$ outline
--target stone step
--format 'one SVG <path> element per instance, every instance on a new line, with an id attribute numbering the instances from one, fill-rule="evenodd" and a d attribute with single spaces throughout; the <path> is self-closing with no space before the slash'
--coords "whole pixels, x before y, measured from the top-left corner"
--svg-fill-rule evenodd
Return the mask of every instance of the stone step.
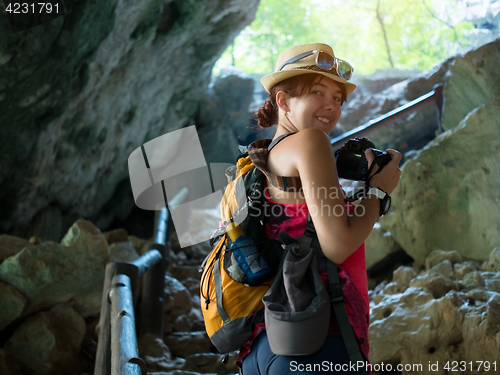
<path id="1" fill-rule="evenodd" d="M 228 364 L 224 365 L 221 361 L 224 355 L 212 352 L 213 348 L 211 344 L 207 342 L 204 332 L 184 332 L 171 335 L 164 340 L 154 335 L 150 334 L 143 335 L 138 341 L 140 357 L 145 361 L 148 374 L 210 374 L 214 373 L 224 375 L 234 374 L 238 373 L 238 368 L 234 362 L 238 352 L 231 353 Z M 209 348 L 208 352 L 193 353 L 196 350 L 205 350 Z"/>
<path id="2" fill-rule="evenodd" d="M 204 353 L 194 354 L 187 357 L 185 367 L 184 365 L 183 370 L 196 371 L 202 373 L 207 373 L 214 372 L 222 375 L 237 374 L 239 370 L 238 366 L 234 362 L 238 353 L 234 352 L 230 353 L 229 360 L 227 364 L 222 363 L 223 355 L 214 353 Z"/>
<path id="3" fill-rule="evenodd" d="M 174 332 L 165 337 L 164 338 L 164 342 L 169 348 L 173 356 L 178 357 L 186 358 L 190 355 L 204 353 L 216 353 L 217 349 L 214 347 L 205 331 L 195 331 L 193 332 Z"/>

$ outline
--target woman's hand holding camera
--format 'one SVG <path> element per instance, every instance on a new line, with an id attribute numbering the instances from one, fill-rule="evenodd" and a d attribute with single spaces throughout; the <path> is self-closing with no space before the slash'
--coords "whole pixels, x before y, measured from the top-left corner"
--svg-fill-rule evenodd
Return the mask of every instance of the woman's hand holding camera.
<path id="1" fill-rule="evenodd" d="M 389 163 L 385 165 L 381 171 L 377 173 L 379 166 L 375 165 L 370 175 L 369 184 L 370 187 L 378 187 L 390 195 L 397 186 L 401 175 L 401 171 L 398 166 L 402 158 L 402 154 L 395 150 L 389 149 L 385 151 L 391 155 L 392 159 Z M 365 149 L 365 156 L 368 162 L 369 168 L 374 161 L 375 157 L 371 149 Z"/>

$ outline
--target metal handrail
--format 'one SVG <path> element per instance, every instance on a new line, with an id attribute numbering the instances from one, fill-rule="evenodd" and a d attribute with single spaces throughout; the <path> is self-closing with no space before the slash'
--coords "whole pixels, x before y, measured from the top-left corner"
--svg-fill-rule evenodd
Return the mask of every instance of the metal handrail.
<path id="1" fill-rule="evenodd" d="M 365 124 L 346 132 L 331 140 L 332 147 L 335 149 L 342 147 L 346 141 L 355 137 L 362 137 L 378 129 L 389 125 L 401 119 L 418 110 L 428 106 L 433 103 L 436 105 L 437 111 L 438 131 L 442 131 L 441 124 L 441 120 L 443 101 L 443 84 L 435 84 L 432 91 L 414 100 L 375 119 L 371 120 Z"/>
<path id="2" fill-rule="evenodd" d="M 133 262 L 123 262 L 119 263 L 111 262 L 106 265 L 100 319 L 99 323 L 96 329 L 98 334 L 98 344 L 95 364 L 94 375 L 147 375 L 145 362 L 139 357 L 137 337 L 149 333 L 161 338 L 163 337 L 163 299 L 165 275 L 168 264 L 169 240 L 173 229 L 172 220 L 168 208 L 162 208 L 156 218 L 154 238 L 156 242 L 149 245 L 149 250 L 143 255 Z M 138 330 L 136 328 L 136 322 L 134 310 L 134 293 L 136 289 L 137 279 L 143 276 L 142 293 Z M 169 203 L 174 206 L 182 202 L 188 194 L 187 188 L 183 188 Z"/>
<path id="3" fill-rule="evenodd" d="M 94 373 L 96 375 L 109 375 L 113 374 L 134 375 L 146 375 L 146 368 L 144 362 L 138 357 L 138 350 L 134 308 L 133 297 L 138 278 L 144 275 L 155 273 L 155 267 L 166 262 L 160 251 L 154 249 L 149 251 L 135 261 L 119 263 L 111 262 L 106 265 L 100 320 L 97 327 L 98 343 Z"/>

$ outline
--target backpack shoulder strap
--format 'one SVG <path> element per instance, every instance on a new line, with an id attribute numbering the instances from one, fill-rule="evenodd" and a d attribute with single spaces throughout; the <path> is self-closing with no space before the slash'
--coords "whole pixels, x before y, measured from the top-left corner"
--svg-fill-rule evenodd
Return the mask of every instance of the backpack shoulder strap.
<path id="1" fill-rule="evenodd" d="M 278 137 L 274 140 L 272 141 L 268 147 L 268 152 L 270 152 L 272 148 L 274 148 L 280 141 L 289 136 L 296 133 L 297 132 L 292 132 L 294 133 L 290 133 L 284 134 Z"/>
<path id="2" fill-rule="evenodd" d="M 328 282 L 329 280 L 328 290 L 331 302 L 332 302 L 343 339 L 351 362 L 356 363 L 360 361 L 364 362 L 365 360 L 361 353 L 345 307 L 343 291 L 338 274 L 337 265 L 329 260 L 327 258 Z"/>
<path id="3" fill-rule="evenodd" d="M 327 266 L 328 278 L 328 293 L 335 312 L 342 336 L 351 362 L 354 363 L 358 361 L 365 361 L 365 360 L 361 353 L 345 307 L 343 292 L 338 273 L 337 265 L 324 256 L 323 252 L 321 251 L 322 256 L 325 258 Z M 306 230 L 303 235 L 298 241 L 301 251 L 304 251 L 310 247 L 313 240 L 316 236 L 316 232 L 310 214 L 308 214 Z"/>
<path id="4" fill-rule="evenodd" d="M 305 251 L 310 248 L 313 240 L 317 235 L 311 218 L 310 213 L 308 213 L 307 220 L 307 224 L 304 232 L 300 239 L 298 240 L 298 244 L 301 252 Z"/>

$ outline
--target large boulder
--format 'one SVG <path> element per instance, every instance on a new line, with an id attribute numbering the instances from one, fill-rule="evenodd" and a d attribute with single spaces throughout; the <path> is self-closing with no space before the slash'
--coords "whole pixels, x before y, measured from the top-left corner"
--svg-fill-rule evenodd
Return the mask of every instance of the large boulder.
<path id="1" fill-rule="evenodd" d="M 4 234 L 0 236 L 0 264 L 9 257 L 14 255 L 21 251 L 23 248 L 31 246 L 31 244 L 28 240 L 21 238 L 9 235 Z"/>
<path id="2" fill-rule="evenodd" d="M 80 349 L 86 328 L 84 319 L 68 305 L 57 305 L 50 310 L 37 313 L 24 321 L 16 330 L 4 347 L 18 361 L 25 375 L 74 374 L 85 365 L 79 355 Z"/>
<path id="3" fill-rule="evenodd" d="M 493 249 L 489 257 L 489 264 L 491 265 L 491 269 L 494 271 L 496 271 L 500 272 L 500 249 L 498 246 L 497 248 Z"/>
<path id="4" fill-rule="evenodd" d="M 204 149 L 210 149 L 212 153 L 204 155 L 207 160 L 213 162 L 233 162 L 239 154 L 237 144 L 246 144 L 246 140 L 249 133 L 249 128 L 250 121 L 248 113 L 249 106 L 253 99 L 254 81 L 247 73 L 235 67 L 230 66 L 223 69 L 210 86 L 206 95 L 200 103 L 195 120 L 200 136 L 200 140 Z"/>
<path id="5" fill-rule="evenodd" d="M 72 302 L 81 315 L 88 316 L 100 311 L 105 266 L 109 259 L 109 247 L 103 234 L 90 222 L 83 220 L 78 220 L 70 229 L 63 239 L 61 244 L 48 241 L 35 246 L 27 247 L 15 255 L 5 260 L 0 266 L 0 279 L 16 288 L 23 293 L 27 300 L 27 306 L 22 314 L 27 315 L 44 307 L 53 305 L 60 302 Z"/>
<path id="6" fill-rule="evenodd" d="M 116 217 L 125 218 L 134 206 L 127 170 L 127 159 L 132 151 L 158 136 L 189 125 L 209 82 L 213 65 L 234 37 L 253 20 L 259 1 L 255 0 L 171 0 L 147 0 L 131 3 L 114 0 L 82 0 L 75 3 L 73 10 L 65 15 L 31 29 L 12 33 L 6 16 L 0 17 L 0 121 L 0 150 L 0 206 L 2 210 L 0 232 L 28 236 L 32 230 L 43 239 L 60 240 L 59 236 L 78 218 L 85 217 L 104 229 Z M 43 225 L 47 216 L 58 220 L 49 227 Z"/>
<path id="7" fill-rule="evenodd" d="M 396 252 L 401 248 L 399 244 L 393 239 L 390 232 L 381 229 L 380 224 L 376 223 L 373 228 L 365 242 L 366 254 L 366 268 L 369 269 L 376 264 L 388 256 Z"/>
<path id="8" fill-rule="evenodd" d="M 361 94 L 354 99 L 376 101 L 385 97 L 388 111 L 394 107 L 386 99 L 393 96 L 393 103 L 402 104 L 400 97 L 411 99 L 432 89 L 434 83 L 445 82 L 444 93 L 445 102 L 442 119 L 442 127 L 446 131 L 420 150 L 408 154 L 400 184 L 393 194 L 393 210 L 380 221 L 382 231 L 391 233 L 391 237 L 419 264 L 432 249 L 457 250 L 466 257 L 484 261 L 493 247 L 498 246 L 499 234 L 499 213 L 497 188 L 500 129 L 497 119 L 499 114 L 500 74 L 497 68 L 500 63 L 500 39 L 461 56 L 451 58 L 410 81 L 401 82 L 369 98 Z M 379 147 L 401 147 L 401 152 L 421 144 L 422 134 L 433 136 L 435 125 L 435 109 L 431 106 L 411 115 L 406 124 L 400 127 L 401 121 L 393 127 L 381 129 L 372 138 Z M 367 242 L 381 244 L 379 231 L 373 231 Z M 427 114 L 434 117 L 433 121 L 421 120 Z M 390 145 L 385 142 L 389 139 L 396 141 Z M 384 246 L 385 252 L 390 253 L 389 246 Z"/>
<path id="9" fill-rule="evenodd" d="M 445 99 L 442 120 L 442 126 L 445 131 L 454 128 L 472 111 L 478 107 L 495 99 L 496 96 L 500 95 L 500 71 L 498 68 L 500 65 L 500 39 L 496 41 L 454 59 L 449 66 L 449 70 L 446 76 L 444 94 Z M 464 152 L 468 154 L 474 152 L 470 147 L 465 147 Z"/>
<path id="10" fill-rule="evenodd" d="M 8 352 L 0 348 L 0 373 L 3 375 L 23 375 L 21 368 L 17 362 L 12 355 Z"/>
<path id="11" fill-rule="evenodd" d="M 399 186 L 393 193 L 393 209 L 381 222 L 382 228 L 389 231 L 406 252 L 418 262 L 422 262 L 432 249 L 456 250 L 465 257 L 478 260 L 487 260 L 492 249 L 500 243 L 500 192 L 497 187 L 500 183 L 500 124 L 497 120 L 500 115 L 500 95 L 493 100 L 472 111 L 458 126 L 445 132 L 430 143 L 412 159 L 405 164 Z"/>
<path id="12" fill-rule="evenodd" d="M 338 132 L 331 135 L 337 136 L 346 131 L 367 123 L 433 90 L 434 85 L 446 83 L 445 92 L 445 109 L 442 119 L 442 126 L 445 131 L 457 125 L 470 111 L 487 102 L 499 93 L 499 73 L 497 67 L 499 63 L 500 39 L 462 55 L 453 56 L 426 71 L 416 75 L 414 71 L 403 72 L 395 70 L 381 71 L 369 76 L 353 77 L 353 82 L 360 85 L 349 97 L 343 108 L 343 113 L 338 125 Z M 398 120 L 394 124 L 380 129 L 368 135 L 378 148 L 393 148 L 405 152 L 422 148 L 434 138 L 438 126 L 436 106 L 431 104 Z"/>
<path id="13" fill-rule="evenodd" d="M 370 341 L 370 359 L 371 363 L 392 362 L 404 362 L 406 358 L 402 358 L 403 352 L 411 347 L 414 351 L 409 359 L 411 363 L 421 363 L 422 355 L 428 354 L 430 348 L 436 343 L 434 349 L 446 348 L 461 341 L 461 324 L 463 319 L 454 306 L 451 297 L 444 297 L 435 301 L 430 293 L 423 289 L 410 287 L 403 293 L 388 296 L 371 310 Z"/>
<path id="14" fill-rule="evenodd" d="M 0 331 L 17 318 L 20 317 L 26 305 L 26 300 L 22 293 L 18 290 L 10 285 L 0 282 L 0 306 L 3 306 L 0 310 Z"/>

